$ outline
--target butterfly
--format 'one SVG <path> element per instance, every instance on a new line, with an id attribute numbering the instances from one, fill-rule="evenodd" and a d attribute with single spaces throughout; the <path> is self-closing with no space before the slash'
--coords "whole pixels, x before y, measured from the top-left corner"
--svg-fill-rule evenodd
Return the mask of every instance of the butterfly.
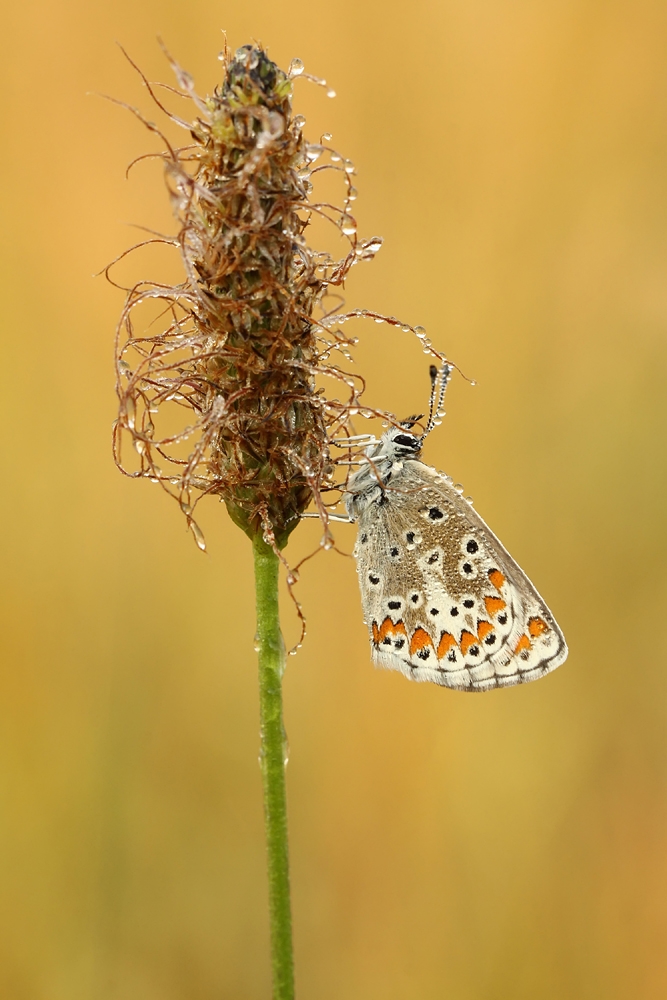
<path id="1" fill-rule="evenodd" d="M 424 440 L 439 418 L 452 367 L 445 364 L 440 373 L 431 366 L 432 393 L 429 418 L 424 434 L 411 433 L 420 417 L 412 417 L 393 427 L 366 449 L 364 465 L 347 481 L 345 504 L 349 519 L 359 525 L 355 550 L 365 623 L 369 629 L 372 657 L 377 666 L 399 671 L 412 680 L 427 681 L 458 690 L 481 691 L 524 683 L 541 677 L 563 663 L 569 653 L 562 632 L 541 596 L 495 535 L 448 477 L 420 461 Z"/>

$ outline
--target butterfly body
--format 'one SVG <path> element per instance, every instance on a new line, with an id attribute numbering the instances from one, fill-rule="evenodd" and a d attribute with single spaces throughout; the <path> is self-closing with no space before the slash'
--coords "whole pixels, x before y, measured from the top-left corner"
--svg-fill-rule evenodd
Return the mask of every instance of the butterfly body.
<path id="1" fill-rule="evenodd" d="M 402 428 L 392 428 L 366 452 L 366 463 L 350 479 L 345 503 L 349 517 L 359 525 L 355 549 L 365 622 L 368 626 L 373 660 L 379 666 L 400 671 L 411 679 L 469 691 L 481 691 L 536 680 L 561 664 L 568 654 L 562 631 L 533 585 L 471 505 L 452 484 L 450 479 L 420 461 L 422 438 Z"/>

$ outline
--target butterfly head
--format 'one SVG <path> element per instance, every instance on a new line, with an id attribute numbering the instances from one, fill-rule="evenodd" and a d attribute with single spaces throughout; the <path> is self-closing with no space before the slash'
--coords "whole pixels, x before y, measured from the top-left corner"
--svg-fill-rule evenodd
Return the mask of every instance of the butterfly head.
<path id="1" fill-rule="evenodd" d="M 378 445 L 372 447 L 369 451 L 374 450 L 378 456 L 386 457 L 392 461 L 398 461 L 408 458 L 419 458 L 423 444 L 425 434 L 415 434 L 411 430 L 423 415 L 418 415 L 401 422 L 400 426 L 391 428 L 382 436 Z"/>
<path id="2" fill-rule="evenodd" d="M 439 372 L 433 365 L 430 370 L 431 390 L 428 419 L 425 427 L 419 424 L 424 415 L 414 415 L 391 427 L 381 437 L 366 449 L 364 465 L 349 479 L 345 503 L 349 518 L 356 521 L 360 512 L 371 503 L 386 501 L 386 489 L 393 477 L 405 461 L 419 460 L 425 439 L 443 414 L 442 405 L 446 386 L 453 369 L 445 362 Z"/>
<path id="3" fill-rule="evenodd" d="M 361 510 L 371 503 L 382 500 L 395 472 L 406 460 L 419 459 L 425 434 L 413 434 L 410 430 L 421 417 L 412 417 L 397 426 L 391 427 L 381 438 L 366 449 L 364 465 L 350 478 L 347 488 L 346 508 L 352 520 L 356 520 Z"/>

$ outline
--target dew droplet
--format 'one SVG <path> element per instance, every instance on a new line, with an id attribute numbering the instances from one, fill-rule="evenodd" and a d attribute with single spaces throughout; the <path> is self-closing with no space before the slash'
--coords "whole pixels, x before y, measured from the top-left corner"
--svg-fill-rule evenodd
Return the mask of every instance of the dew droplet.
<path id="1" fill-rule="evenodd" d="M 414 327 L 414 332 L 419 339 L 423 339 L 426 335 L 426 331 L 424 327 L 420 325 Z"/>
<path id="2" fill-rule="evenodd" d="M 192 520 L 189 525 L 199 549 L 206 552 L 206 544 L 204 536 L 201 530 L 197 524 Z"/>
<path id="3" fill-rule="evenodd" d="M 299 58 L 294 58 L 291 62 L 288 71 L 288 77 L 295 77 L 301 75 L 304 71 L 304 65 L 303 61 Z"/>
<path id="4" fill-rule="evenodd" d="M 144 441 L 139 439 L 135 439 L 134 444 L 135 449 L 139 455 L 143 455 L 146 450 L 146 445 Z"/>
<path id="5" fill-rule="evenodd" d="M 477 384 L 476 380 L 470 380 L 470 385 L 472 386 L 476 386 Z"/>
<path id="6" fill-rule="evenodd" d="M 293 119 L 293 125 L 298 128 L 302 129 L 306 123 L 306 117 L 298 113 Z"/>
<path id="7" fill-rule="evenodd" d="M 125 375 L 129 375 L 131 371 L 130 365 L 124 360 L 118 360 L 118 369 L 121 374 Z"/>
<path id="8" fill-rule="evenodd" d="M 365 243 L 364 249 L 372 253 L 377 253 L 382 246 L 383 245 L 383 241 L 381 237 L 374 237 Z"/>
<path id="9" fill-rule="evenodd" d="M 336 163 L 341 162 L 342 158 L 338 153 L 332 152 L 330 157 L 332 162 Z"/>
<path id="10" fill-rule="evenodd" d="M 455 483 L 453 487 L 455 491 L 461 494 L 463 493 L 464 489 L 463 485 L 459 483 Z"/>
<path id="11" fill-rule="evenodd" d="M 349 202 L 356 200 L 358 196 L 358 192 L 355 187 L 352 186 L 348 189 L 347 198 Z"/>
<path id="12" fill-rule="evenodd" d="M 324 132 L 321 136 L 321 142 L 327 141 L 331 141 L 333 137 L 331 133 L 329 132 Z"/>
<path id="13" fill-rule="evenodd" d="M 466 496 L 465 499 L 466 502 L 472 505 L 474 501 L 472 496 Z"/>
<path id="14" fill-rule="evenodd" d="M 344 160 L 344 169 L 347 174 L 353 174 L 355 170 L 355 164 L 349 159 Z"/>
<path id="15" fill-rule="evenodd" d="M 327 91 L 327 95 L 325 95 L 329 98 L 335 98 L 336 96 L 336 91 L 332 88 Z"/>
<path id="16" fill-rule="evenodd" d="M 344 235 L 354 235 L 357 230 L 357 222 L 351 215 L 343 215 L 341 219 L 341 230 Z"/>

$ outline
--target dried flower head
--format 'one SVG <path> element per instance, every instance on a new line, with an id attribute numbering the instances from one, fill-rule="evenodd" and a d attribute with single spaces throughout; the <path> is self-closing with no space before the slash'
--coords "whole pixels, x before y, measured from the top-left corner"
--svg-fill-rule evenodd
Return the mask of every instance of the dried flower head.
<path id="1" fill-rule="evenodd" d="M 351 208 L 356 192 L 352 185 L 353 165 L 330 147 L 327 134 L 316 144 L 305 141 L 303 117 L 292 114 L 293 78 L 305 75 L 298 59 L 285 74 L 257 44 L 223 52 L 224 82 L 205 100 L 196 95 L 191 78 L 168 56 L 179 86 L 171 89 L 194 105 L 195 121 L 185 121 L 166 109 L 145 77 L 141 76 L 152 97 L 173 122 L 187 130 L 192 142 L 176 148 L 156 126 L 131 109 L 166 144 L 161 156 L 179 229 L 175 237 L 143 241 L 167 243 L 179 248 L 186 279 L 173 286 L 144 281 L 129 289 L 118 329 L 116 360 L 120 409 L 114 435 L 115 460 L 125 473 L 158 482 L 177 499 L 201 548 L 205 543 L 192 511 L 203 494 L 216 494 L 223 499 L 233 520 L 251 536 L 261 532 L 280 549 L 312 500 L 329 530 L 325 492 L 336 491 L 334 445 L 348 465 L 359 449 L 352 422 L 355 415 L 393 417 L 362 405 L 363 380 L 329 361 L 332 354 L 350 361 L 349 349 L 356 341 L 344 336 L 340 326 L 354 316 L 369 316 L 411 330 L 394 318 L 362 310 L 327 309 L 326 296 L 359 261 L 372 259 L 383 242 L 378 237 L 360 241 Z M 314 215 L 327 219 L 346 240 L 347 252 L 340 260 L 312 248 L 303 235 Z M 313 199 L 313 175 L 324 169 L 338 171 L 343 182 L 343 203 L 339 206 Z M 161 305 L 163 331 L 135 331 L 135 310 L 156 301 Z M 138 457 L 138 468 L 128 470 L 121 454 L 121 439 L 129 434 Z M 330 397 L 315 380 L 328 376 L 345 398 Z M 414 328 L 428 349 L 424 332 Z"/>

